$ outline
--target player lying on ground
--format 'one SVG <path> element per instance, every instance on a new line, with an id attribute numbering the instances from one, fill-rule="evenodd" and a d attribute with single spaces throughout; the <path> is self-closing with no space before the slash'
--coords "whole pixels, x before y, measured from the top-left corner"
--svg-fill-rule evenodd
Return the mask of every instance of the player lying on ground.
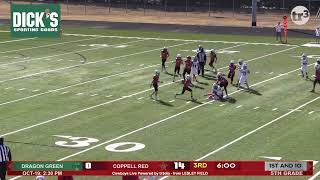
<path id="1" fill-rule="evenodd" d="M 304 78 L 305 75 L 307 80 L 308 78 L 308 58 L 306 54 L 304 53 L 303 52 L 301 59 L 301 76 Z"/>
<path id="2" fill-rule="evenodd" d="M 313 89 L 310 91 L 312 92 L 316 91 L 315 90 L 316 83 L 319 83 L 320 85 L 320 59 L 318 59 L 314 67 L 315 69 L 315 79 L 313 83 Z"/>
<path id="3" fill-rule="evenodd" d="M 244 84 L 246 85 L 248 90 L 250 89 L 248 83 L 248 76 L 250 73 L 250 72 L 246 63 L 243 63 L 243 64 L 240 70 L 240 75 L 237 89 L 239 90 L 241 85 Z"/>
<path id="4" fill-rule="evenodd" d="M 166 71 L 164 72 L 168 73 L 167 72 L 165 64 L 169 56 L 169 51 L 165 46 L 161 51 L 160 55 L 162 62 L 162 72 Z"/>
<path id="5" fill-rule="evenodd" d="M 153 100 L 154 99 L 159 100 L 158 91 L 158 84 L 163 82 L 160 81 L 160 74 L 159 70 L 155 70 L 155 73 L 153 77 L 152 81 L 150 85 L 150 89 L 152 86 L 154 89 L 154 90 L 150 96 Z M 156 98 L 153 98 L 153 94 L 155 97 Z"/>
<path id="6" fill-rule="evenodd" d="M 219 72 L 217 76 L 218 78 L 218 79 L 216 83 L 222 88 L 224 88 L 224 90 L 226 93 L 226 97 L 228 97 L 227 86 L 228 86 L 228 82 L 226 78 L 222 76 L 224 75 L 220 72 Z"/>
<path id="7" fill-rule="evenodd" d="M 216 54 L 215 49 L 212 49 L 210 52 L 210 59 L 209 66 L 212 67 L 212 72 L 214 70 L 215 73 L 217 73 L 217 69 L 214 64 L 216 64 L 218 59 Z"/>
<path id="8" fill-rule="evenodd" d="M 192 62 L 192 66 L 191 71 L 192 80 L 198 82 L 197 78 L 196 77 L 198 74 L 199 65 L 199 61 L 198 61 L 197 57 L 194 57 Z"/>
<path id="9" fill-rule="evenodd" d="M 184 82 L 183 88 L 181 93 L 179 93 L 175 94 L 175 99 L 176 97 L 176 96 L 181 95 L 182 95 L 186 92 L 184 91 L 189 91 L 191 94 L 191 99 L 194 100 L 193 95 L 192 89 L 191 88 L 193 85 L 191 81 L 191 77 L 192 76 L 188 75 L 187 74 L 186 79 Z"/>
<path id="10" fill-rule="evenodd" d="M 173 78 L 173 83 L 175 80 L 176 74 L 180 76 L 181 78 L 180 69 L 181 64 L 183 64 L 183 60 L 182 59 L 181 54 L 177 54 L 177 55 L 176 59 L 174 63 L 175 63 L 174 73 Z"/>
<path id="11" fill-rule="evenodd" d="M 187 56 L 187 60 L 185 61 L 185 65 L 183 73 L 183 78 L 185 82 L 186 76 L 186 74 L 190 75 L 191 71 L 192 63 L 191 56 Z"/>
<path id="12" fill-rule="evenodd" d="M 235 71 L 237 67 L 236 66 L 233 60 L 231 60 L 229 66 L 228 78 L 232 79 L 231 80 L 231 84 L 233 84 L 233 80 L 235 75 Z"/>
<path id="13" fill-rule="evenodd" d="M 212 89 L 210 93 L 208 93 L 208 100 L 222 100 L 223 98 L 223 93 L 222 88 L 218 85 L 220 84 L 215 83 L 212 85 Z"/>

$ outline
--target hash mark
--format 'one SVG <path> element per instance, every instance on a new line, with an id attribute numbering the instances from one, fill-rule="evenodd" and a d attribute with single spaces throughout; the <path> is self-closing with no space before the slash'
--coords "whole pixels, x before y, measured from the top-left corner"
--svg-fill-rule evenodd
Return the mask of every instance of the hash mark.
<path id="1" fill-rule="evenodd" d="M 259 108 L 258 106 L 253 109 L 256 110 L 260 108 L 260 106 Z"/>

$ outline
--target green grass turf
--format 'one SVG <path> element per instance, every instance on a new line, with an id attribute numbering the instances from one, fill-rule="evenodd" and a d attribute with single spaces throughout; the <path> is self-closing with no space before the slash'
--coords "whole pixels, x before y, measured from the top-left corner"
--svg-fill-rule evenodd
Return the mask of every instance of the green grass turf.
<path id="1" fill-rule="evenodd" d="M 145 40 L 103 37 L 96 38 L 90 37 L 64 36 L 60 39 L 37 39 L 1 44 L 0 65 L 0 113 L 1 131 L 12 150 L 14 160 L 58 160 L 83 150 L 159 121 L 166 120 L 160 123 L 119 139 L 112 141 L 86 152 L 71 157 L 66 160 L 195 160 L 241 136 L 271 121 L 297 107 L 319 96 L 319 86 L 316 93 L 310 93 L 312 82 L 301 79 L 299 75 L 300 60 L 296 57 L 304 52 L 310 55 L 320 55 L 318 48 L 249 44 L 233 47 L 238 44 L 215 42 L 200 42 L 207 49 L 213 48 L 218 49 L 229 48 L 230 51 L 240 51 L 233 54 L 218 54 L 218 67 L 222 72 L 227 73 L 226 67 L 231 59 L 245 58 L 248 62 L 250 71 L 249 81 L 256 93 L 238 92 L 231 84 L 228 89 L 233 101 L 207 103 L 205 95 L 211 88 L 213 72 L 207 71 L 207 78 L 198 77 L 200 83 L 194 83 L 199 87 L 193 89 L 197 101 L 190 101 L 188 93 L 174 100 L 174 94 L 180 92 L 182 87 L 180 81 L 172 82 L 172 75 L 161 72 L 159 93 L 161 101 L 153 101 L 148 97 L 151 92 L 149 87 L 154 70 L 160 68 L 159 50 L 164 46 L 169 47 L 171 55 L 167 64 L 169 73 L 173 73 L 173 58 L 178 52 L 184 56 L 193 55 L 191 50 L 196 49 L 199 42 L 191 42 L 166 40 Z M 279 156 L 286 160 L 319 160 L 319 114 L 318 108 L 320 102 L 316 101 L 295 112 L 206 158 L 204 160 L 266 160 L 259 156 Z M 75 28 L 65 29 L 66 33 L 131 36 L 220 41 L 231 41 L 276 43 L 273 37 L 178 33 L 148 32 Z M 54 145 L 56 141 L 66 140 L 52 135 L 60 135 L 97 138 L 99 142 L 80 148 L 65 148 Z M 128 153 L 118 153 L 106 151 L 104 146 L 119 142 L 136 142 L 146 144 L 144 149 Z M 290 43 L 297 45 L 312 41 L 306 38 L 290 38 Z M 213 177 L 172 177 L 168 179 L 213 179 Z M 0 42 L 12 40 L 7 32 L 0 34 Z M 118 177 L 90 177 L 90 179 L 121 179 Z M 87 46 L 91 44 L 106 44 L 114 46 L 106 47 Z M 214 177 L 214 179 L 239 179 L 239 177 Z M 268 179 L 265 177 L 244 177 L 240 179 Z M 314 75 L 313 66 L 309 66 L 309 75 Z M 306 179 L 306 177 L 289 177 L 284 179 Z M 116 48 L 116 46 L 128 44 L 127 48 Z M 36 124 L 40 125 L 27 129 L 22 129 Z M 75 179 L 88 179 L 88 177 L 78 177 Z M 315 62 L 315 59 L 310 59 L 310 64 Z M 320 170 L 316 165 L 315 173 Z M 48 46 L 31 49 L 37 46 Z M 85 63 L 80 63 L 85 59 Z"/>

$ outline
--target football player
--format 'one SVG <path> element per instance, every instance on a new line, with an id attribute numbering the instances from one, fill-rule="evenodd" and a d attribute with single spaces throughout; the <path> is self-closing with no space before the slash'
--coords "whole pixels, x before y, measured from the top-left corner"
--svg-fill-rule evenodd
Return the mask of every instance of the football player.
<path id="1" fill-rule="evenodd" d="M 219 72 L 217 76 L 218 78 L 218 79 L 216 83 L 222 88 L 224 88 L 224 90 L 226 93 L 226 97 L 228 97 L 227 86 L 228 86 L 228 82 L 226 78 L 222 76 L 224 75 L 220 72 Z"/>
<path id="2" fill-rule="evenodd" d="M 215 82 L 212 86 L 212 90 L 211 93 L 208 94 L 208 99 L 211 100 L 219 100 L 223 99 L 223 92 L 220 86 L 216 83 Z"/>
<path id="3" fill-rule="evenodd" d="M 186 76 L 184 75 L 189 74 L 190 76 L 192 64 L 191 56 L 187 56 L 187 60 L 185 62 L 185 67 L 183 73 L 183 78 L 185 82 L 185 78 Z"/>
<path id="4" fill-rule="evenodd" d="M 167 48 L 165 46 L 161 51 L 160 58 L 161 56 L 162 62 L 162 72 L 165 72 L 163 71 L 167 72 L 165 64 L 169 56 L 169 52 Z"/>
<path id="5" fill-rule="evenodd" d="M 216 54 L 215 49 L 212 49 L 210 52 L 210 59 L 209 66 L 212 67 L 212 72 L 214 69 L 216 74 L 217 70 L 215 66 L 213 65 L 216 64 L 218 59 Z"/>
<path id="6" fill-rule="evenodd" d="M 231 80 L 231 84 L 233 84 L 233 80 L 235 75 L 235 71 L 237 67 L 234 62 L 235 61 L 231 60 L 229 65 L 229 69 L 228 78 L 232 79 Z"/>
<path id="7" fill-rule="evenodd" d="M 244 63 L 244 59 L 239 59 L 238 63 L 239 67 L 238 72 L 238 78 L 237 87 L 239 84 L 239 82 L 241 74 L 241 70 Z"/>
<path id="8" fill-rule="evenodd" d="M 301 74 L 304 79 L 304 77 L 305 75 L 307 80 L 308 78 L 308 71 L 307 73 L 308 69 L 308 58 L 306 54 L 304 53 L 303 52 L 301 59 Z"/>
<path id="9" fill-rule="evenodd" d="M 198 74 L 199 62 L 197 58 L 198 57 L 194 57 L 193 61 L 192 62 L 192 66 L 191 70 L 192 80 L 198 82 L 196 77 Z"/>
<path id="10" fill-rule="evenodd" d="M 150 85 L 150 89 L 152 86 L 154 89 L 154 90 L 150 96 L 153 100 L 154 99 L 153 96 L 153 95 L 155 96 L 155 100 L 159 100 L 158 91 L 158 84 L 161 83 L 160 78 L 160 74 L 159 70 L 155 70 L 155 73 L 153 77 L 152 81 Z"/>
<path id="11" fill-rule="evenodd" d="M 181 54 L 177 54 L 177 56 L 175 62 L 175 66 L 173 80 L 174 83 L 176 74 L 180 76 L 181 78 L 180 69 L 181 64 L 183 64 L 183 60 L 182 59 Z"/>
<path id="12" fill-rule="evenodd" d="M 316 91 L 315 90 L 316 83 L 319 83 L 320 85 L 320 59 L 318 59 L 314 67 L 315 69 L 315 79 L 313 83 L 313 89 L 310 91 L 312 92 Z"/>
<path id="13" fill-rule="evenodd" d="M 191 81 L 191 77 L 192 76 L 188 75 L 187 74 L 186 79 L 184 82 L 183 88 L 181 93 L 177 94 L 175 94 L 175 97 L 179 95 L 182 95 L 186 92 L 184 91 L 189 91 L 191 94 L 191 99 L 194 100 L 193 95 L 192 89 L 191 88 L 193 85 Z"/>
<path id="14" fill-rule="evenodd" d="M 249 89 L 248 80 L 248 76 L 250 73 L 250 72 L 246 63 L 243 63 L 241 68 L 240 71 L 240 75 L 238 85 L 238 89 L 237 87 L 238 91 L 240 89 L 240 85 L 242 84 L 246 84 L 248 91 Z"/>

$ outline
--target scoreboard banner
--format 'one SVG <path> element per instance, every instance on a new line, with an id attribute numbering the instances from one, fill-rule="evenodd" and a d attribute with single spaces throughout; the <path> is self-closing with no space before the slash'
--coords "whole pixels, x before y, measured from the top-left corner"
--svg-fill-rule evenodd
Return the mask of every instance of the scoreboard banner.
<path id="1" fill-rule="evenodd" d="M 8 163 L 8 175 L 37 176 L 309 176 L 313 175 L 313 161 L 231 161 L 64 161 L 60 162 L 54 161 L 15 161 Z"/>

